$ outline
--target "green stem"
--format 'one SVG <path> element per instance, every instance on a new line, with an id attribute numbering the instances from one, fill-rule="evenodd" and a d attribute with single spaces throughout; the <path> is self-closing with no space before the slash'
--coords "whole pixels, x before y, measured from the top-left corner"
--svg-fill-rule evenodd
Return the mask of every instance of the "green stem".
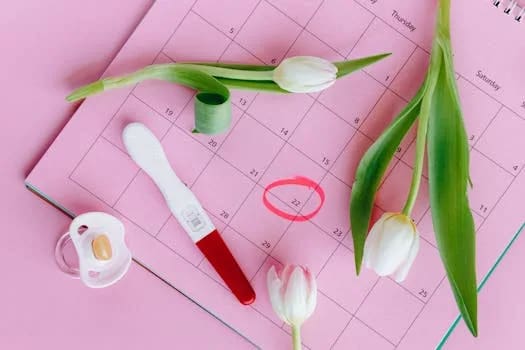
<path id="1" fill-rule="evenodd" d="M 268 71 L 246 70 L 235 69 L 229 68 L 210 66 L 202 64 L 180 63 L 180 65 L 197 70 L 204 72 L 217 78 L 223 78 L 240 80 L 259 81 L 273 81 L 273 70 Z"/>
<path id="2" fill-rule="evenodd" d="M 423 98 L 421 108 L 418 124 L 416 144 L 416 153 L 410 188 L 402 213 L 408 216 L 410 216 L 416 201 L 420 186 L 424 162 L 425 151 L 430 112 L 434 92 L 437 82 L 438 74 L 427 74 L 427 79 L 424 84 L 426 91 Z M 449 17 L 449 11 L 447 11 L 450 5 L 450 0 L 439 0 L 437 31 L 437 36 L 442 39 L 447 40 L 449 33 L 448 26 L 443 32 L 441 23 L 449 23 L 444 21 L 448 21 Z M 440 69 L 443 58 L 443 49 L 439 40 L 434 40 L 428 72 L 436 71 Z"/>
<path id="3" fill-rule="evenodd" d="M 292 330 L 293 346 L 293 350 L 301 350 L 302 347 L 301 342 L 300 326 L 294 326 L 296 325 L 292 326 Z"/>
<path id="4" fill-rule="evenodd" d="M 417 137 L 416 142 L 416 153 L 415 162 L 411 181 L 410 190 L 406 202 L 402 211 L 405 215 L 410 217 L 412 211 L 416 201 L 420 186 L 424 161 L 425 150 L 429 116 L 428 113 L 420 115 L 418 123 Z"/>
<path id="5" fill-rule="evenodd" d="M 74 91 L 67 98 L 68 101 L 75 101 L 111 89 L 132 85 L 148 79 L 156 79 L 173 80 L 172 77 L 177 74 L 177 71 L 198 71 L 221 79 L 223 78 L 233 82 L 237 80 L 268 83 L 273 83 L 272 78 L 273 71 L 255 71 L 209 66 L 198 64 L 176 63 L 170 63 L 168 64 L 158 64 L 147 66 L 135 72 L 121 76 L 115 77 L 108 77 L 82 87 Z M 274 86 L 270 84 L 269 89 Z M 182 83 L 179 80 L 174 82 Z"/>

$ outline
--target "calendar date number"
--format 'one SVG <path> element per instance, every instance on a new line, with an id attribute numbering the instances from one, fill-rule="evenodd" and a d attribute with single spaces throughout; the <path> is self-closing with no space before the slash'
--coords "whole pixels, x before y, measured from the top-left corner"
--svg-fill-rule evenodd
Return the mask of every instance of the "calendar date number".
<path id="1" fill-rule="evenodd" d="M 343 233 L 343 231 L 339 228 L 337 228 L 332 231 L 332 232 L 335 236 L 340 237 L 342 237 Z"/>

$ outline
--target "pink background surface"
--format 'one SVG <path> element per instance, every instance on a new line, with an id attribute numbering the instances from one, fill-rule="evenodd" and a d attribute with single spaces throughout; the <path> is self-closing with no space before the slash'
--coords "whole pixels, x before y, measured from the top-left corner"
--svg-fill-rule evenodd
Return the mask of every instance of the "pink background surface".
<path id="1" fill-rule="evenodd" d="M 140 0 L 116 0 L 88 2 L 51 0 L 45 2 L 33 0 L 29 1 L 2 2 L 0 9 L 0 60 L 2 121 L 0 161 L 1 223 L 0 269 L 2 277 L 0 284 L 0 349 L 164 349 L 170 347 L 174 349 L 251 349 L 251 345 L 183 296 L 134 263 L 122 281 L 113 287 L 101 290 L 91 290 L 60 272 L 54 262 L 53 251 L 56 240 L 67 228 L 69 220 L 65 215 L 40 200 L 24 188 L 23 181 L 32 167 L 72 114 L 75 107 L 65 102 L 64 97 L 72 86 L 98 78 L 147 10 L 152 1 Z"/>
<path id="2" fill-rule="evenodd" d="M 1 142 L 4 147 L 0 158 L 2 201 L 3 242 L 1 256 L 3 279 L 0 294 L 2 316 L 0 320 L 0 345 L 13 349 L 47 348 L 64 349 L 68 348 L 87 349 L 99 345 L 103 348 L 143 348 L 148 345 L 154 348 L 235 349 L 251 348 L 249 344 L 178 293 L 135 264 L 122 282 L 111 288 L 97 291 L 87 289 L 79 282 L 62 275 L 54 265 L 53 250 L 56 239 L 67 227 L 69 219 L 37 198 L 23 188 L 23 179 L 74 111 L 74 107 L 63 100 L 72 87 L 97 78 L 111 60 L 150 5 L 150 1 L 105 1 L 104 5 L 75 3 L 53 0 L 44 6 L 35 1 L 26 1 L 22 4 L 5 5 L 0 14 L 0 41 L 3 49 L 0 58 L 0 75 L 3 79 L 1 99 L 4 118 L 7 122 L 3 129 Z M 480 340 L 473 341 L 462 325 L 447 344 L 446 349 L 491 349 L 502 343 L 509 349 L 520 348 L 519 326 L 525 319 L 518 286 L 513 280 L 520 272 L 519 267 L 525 247 L 520 238 L 480 296 Z M 202 329 L 206 329 L 206 337 L 200 336 Z M 373 71 L 380 78 L 385 73 Z"/>

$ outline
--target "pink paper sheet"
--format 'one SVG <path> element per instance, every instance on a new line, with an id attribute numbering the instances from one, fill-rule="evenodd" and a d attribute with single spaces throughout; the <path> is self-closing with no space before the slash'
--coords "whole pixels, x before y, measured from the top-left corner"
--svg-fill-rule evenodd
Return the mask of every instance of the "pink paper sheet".
<path id="1" fill-rule="evenodd" d="M 420 254 L 407 280 L 400 284 L 365 270 L 359 278 L 354 277 L 352 245 L 349 233 L 348 200 L 355 169 L 361 155 L 414 93 L 425 73 L 432 34 L 435 3 L 423 1 L 260 0 L 215 2 L 210 0 L 157 1 L 104 75 L 122 74 L 154 62 L 201 60 L 274 63 L 292 55 L 318 55 L 334 60 L 393 51 L 392 57 L 342 80 L 321 94 L 287 96 L 234 92 L 233 123 L 228 134 L 217 136 L 193 135 L 193 92 L 164 82 L 151 82 L 89 98 L 80 108 L 27 179 L 27 183 L 72 214 L 101 209 L 123 219 L 135 259 L 219 317 L 258 346 L 267 349 L 288 349 L 290 330 L 273 314 L 266 295 L 265 276 L 270 265 L 288 262 L 306 264 L 318 275 L 320 293 L 317 311 L 303 327 L 303 343 L 309 349 L 426 349 L 435 347 L 458 314 L 442 268 L 433 235 L 425 179 L 413 214 L 423 238 Z M 523 222 L 525 216 L 519 203 L 525 193 L 525 137 L 525 84 L 519 73 L 525 60 L 525 26 L 516 22 L 491 5 L 491 1 L 469 0 L 453 3 L 452 27 L 458 83 L 471 147 L 471 173 L 474 186 L 469 193 L 478 229 L 478 277 L 483 277 Z M 214 220 L 259 295 L 254 306 L 241 307 L 172 217 L 153 183 L 137 167 L 123 150 L 120 134 L 125 124 L 134 121 L 144 122 L 161 138 L 175 171 L 192 188 Z M 262 202 L 264 188 L 274 181 L 303 175 L 321 184 L 327 199 L 317 216 L 306 222 L 284 220 L 267 209 Z M 376 213 L 399 210 L 407 190 L 414 149 L 414 132 L 403 142 L 378 195 Z M 273 189 L 268 198 L 277 206 L 292 213 L 309 214 L 319 203 L 319 195 L 305 187 L 285 186 Z"/>

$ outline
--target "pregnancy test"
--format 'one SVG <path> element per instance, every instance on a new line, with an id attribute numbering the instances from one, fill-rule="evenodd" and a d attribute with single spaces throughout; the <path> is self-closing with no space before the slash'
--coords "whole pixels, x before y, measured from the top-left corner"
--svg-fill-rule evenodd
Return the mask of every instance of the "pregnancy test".
<path id="1" fill-rule="evenodd" d="M 176 219 L 207 259 L 226 284 L 241 303 L 247 305 L 255 301 L 255 293 L 248 280 L 210 219 L 193 193 L 178 177 L 170 165 L 160 142 L 146 126 L 140 123 L 131 123 L 126 126 L 123 132 L 123 142 L 130 156 L 155 183 L 164 197 L 169 208 Z"/>

